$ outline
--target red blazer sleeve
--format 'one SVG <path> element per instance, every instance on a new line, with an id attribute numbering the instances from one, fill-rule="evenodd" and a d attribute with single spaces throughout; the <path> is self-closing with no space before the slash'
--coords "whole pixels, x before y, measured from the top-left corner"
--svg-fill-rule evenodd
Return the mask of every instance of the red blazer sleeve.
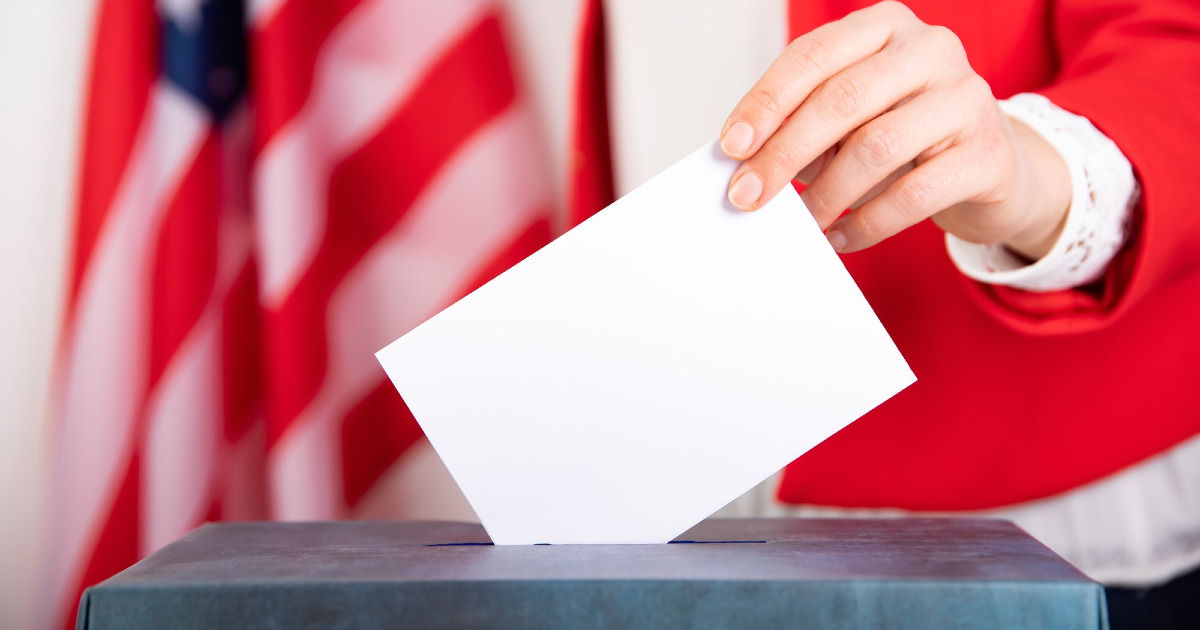
<path id="1" fill-rule="evenodd" d="M 1060 60 L 1059 72 L 1051 83 L 1037 90 L 1063 109 L 1085 116 L 1120 147 L 1131 163 L 1143 190 L 1129 241 L 1098 285 L 1042 294 L 974 283 L 972 291 L 991 313 L 1015 327 L 1036 334 L 1055 334 L 1093 330 L 1107 325 L 1165 289 L 1185 283 L 1200 292 L 1200 210 L 1196 201 L 1200 186 L 1200 2 L 1193 0 L 1065 0 L 1055 3 L 1052 23 Z"/>

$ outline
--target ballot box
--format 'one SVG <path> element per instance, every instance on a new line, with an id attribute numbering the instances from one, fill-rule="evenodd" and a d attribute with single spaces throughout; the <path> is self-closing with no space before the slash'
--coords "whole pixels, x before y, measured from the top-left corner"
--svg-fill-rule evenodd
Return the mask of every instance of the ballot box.
<path id="1" fill-rule="evenodd" d="M 564 545 L 492 546 L 480 525 L 452 522 L 227 523 L 205 525 L 116 576 L 84 592 L 77 627 L 90 630 L 156 628 L 776 628 L 953 628 L 1094 629 L 1107 627 L 1104 589 L 1013 524 L 991 519 L 901 518 L 893 519 L 713 519 L 701 523 L 671 543 L 652 545 Z"/>

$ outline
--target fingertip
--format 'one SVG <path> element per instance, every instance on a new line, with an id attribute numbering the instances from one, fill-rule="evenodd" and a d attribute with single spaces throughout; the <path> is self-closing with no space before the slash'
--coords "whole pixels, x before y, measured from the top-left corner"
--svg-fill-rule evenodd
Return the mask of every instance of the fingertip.
<path id="1" fill-rule="evenodd" d="M 826 233 L 827 240 L 834 251 L 838 253 L 844 253 L 848 247 L 848 239 L 842 230 L 835 227 L 836 228 L 830 228 Z"/>
<path id="2" fill-rule="evenodd" d="M 756 209 L 756 205 L 763 192 L 763 182 L 755 173 L 747 171 L 734 179 L 728 190 L 728 199 L 732 205 L 741 210 L 748 211 Z"/>
<path id="3" fill-rule="evenodd" d="M 739 120 L 730 125 L 721 136 L 720 145 L 723 151 L 730 157 L 737 159 L 745 159 L 748 155 L 754 139 L 754 129 L 749 123 Z"/>

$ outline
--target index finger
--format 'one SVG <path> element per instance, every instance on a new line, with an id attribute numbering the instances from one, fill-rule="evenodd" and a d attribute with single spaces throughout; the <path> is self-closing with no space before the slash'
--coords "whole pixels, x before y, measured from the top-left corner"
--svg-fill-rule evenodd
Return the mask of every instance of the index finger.
<path id="1" fill-rule="evenodd" d="M 882 49 L 889 40 L 902 19 L 913 17 L 911 11 L 898 2 L 884 2 L 852 13 L 841 19 L 824 25 L 792 41 L 735 107 L 722 129 L 720 143 L 723 151 L 732 158 L 745 159 L 753 155 L 817 86 L 838 72 Z"/>

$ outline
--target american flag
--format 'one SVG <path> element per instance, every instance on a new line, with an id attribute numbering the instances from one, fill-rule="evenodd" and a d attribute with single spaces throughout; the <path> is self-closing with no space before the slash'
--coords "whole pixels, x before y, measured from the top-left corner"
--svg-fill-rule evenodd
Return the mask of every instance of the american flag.
<path id="1" fill-rule="evenodd" d="M 56 387 L 52 512 L 44 616 L 47 627 L 69 626 L 81 592 L 208 519 L 352 519 L 363 500 L 421 433 L 372 357 L 375 351 L 611 201 L 599 3 L 593 0 L 583 12 L 568 207 L 557 209 L 537 123 L 513 75 L 499 7 L 486 0 L 103 0 L 97 14 L 85 130 L 73 273 Z"/>

